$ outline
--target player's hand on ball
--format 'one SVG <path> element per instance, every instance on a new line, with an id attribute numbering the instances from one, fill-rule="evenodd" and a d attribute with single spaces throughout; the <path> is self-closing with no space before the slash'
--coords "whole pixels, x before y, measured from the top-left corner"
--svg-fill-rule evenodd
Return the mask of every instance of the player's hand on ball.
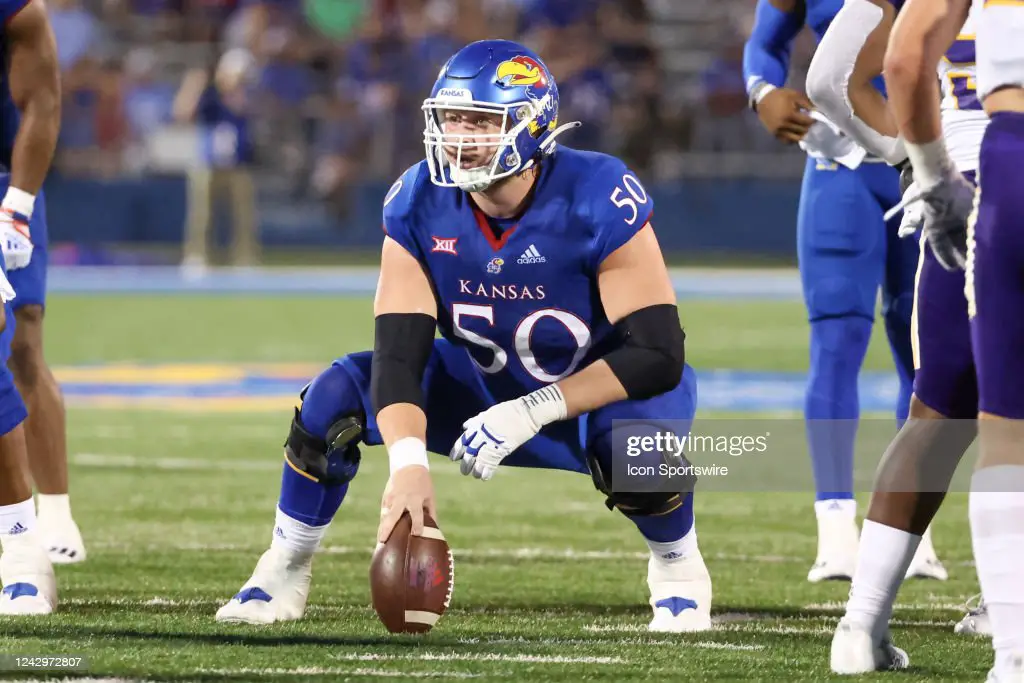
<path id="1" fill-rule="evenodd" d="M 30 262 L 34 248 L 31 239 L 28 222 L 21 217 L 3 208 L 0 212 L 0 247 L 3 253 L 6 271 L 16 270 L 26 267 Z"/>
<path id="2" fill-rule="evenodd" d="M 453 461 L 461 461 L 461 473 L 483 480 L 491 479 L 504 459 L 541 430 L 534 420 L 522 398 L 497 404 L 463 423 L 464 432 L 451 448 L 450 457 Z"/>
<path id="3" fill-rule="evenodd" d="M 924 234 L 937 260 L 948 272 L 965 268 L 967 249 L 967 220 L 973 209 L 975 188 L 960 174 L 953 169 L 936 185 L 924 191 L 923 224 Z"/>
<path id="4" fill-rule="evenodd" d="M 386 542 L 404 512 L 409 511 L 412 523 L 411 533 L 415 536 L 422 535 L 424 526 L 424 510 L 432 519 L 437 520 L 434 488 L 429 472 L 424 466 L 410 465 L 397 470 L 390 477 L 382 498 L 381 517 L 378 533 L 378 542 Z"/>

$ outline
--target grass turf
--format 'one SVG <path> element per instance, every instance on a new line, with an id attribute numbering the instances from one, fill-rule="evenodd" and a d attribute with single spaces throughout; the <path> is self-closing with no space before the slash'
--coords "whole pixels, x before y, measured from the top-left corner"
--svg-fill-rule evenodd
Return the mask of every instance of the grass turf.
<path id="1" fill-rule="evenodd" d="M 88 671 L 7 671 L 4 676 L 80 676 L 160 680 L 263 681 L 481 678 L 518 681 L 645 680 L 828 680 L 828 641 L 848 590 L 846 583 L 808 584 L 804 579 L 815 549 L 815 527 L 808 494 L 718 493 L 697 498 L 701 545 L 714 579 L 717 630 L 703 634 L 672 636 L 647 633 L 646 547 L 630 523 L 605 509 L 587 476 L 508 469 L 490 483 L 464 479 L 443 459 L 434 464 L 441 524 L 456 553 L 456 583 L 452 607 L 431 634 L 420 638 L 389 637 L 370 608 L 367 571 L 386 468 L 383 451 L 366 448 L 363 466 L 314 566 L 314 585 L 306 620 L 264 628 L 216 624 L 212 613 L 240 587 L 269 541 L 288 414 L 204 414 L 75 408 L 68 413 L 74 511 L 89 544 L 88 562 L 58 569 L 63 607 L 53 617 L 2 622 L 0 653 L 84 655 Z M 371 345 L 370 302 L 348 299 L 133 297 L 62 297 L 53 299 L 48 313 L 47 350 L 52 364 L 122 361 L 323 361 Z M 890 676 L 898 680 L 982 680 L 992 658 L 989 641 L 952 635 L 962 600 L 976 590 L 963 495 L 951 495 L 935 524 L 936 543 L 952 577 L 948 583 L 912 581 L 903 588 L 895 616 L 894 639 L 911 654 L 912 670 Z M 688 332 L 688 360 L 697 367 L 796 371 L 806 368 L 806 326 L 799 303 L 685 303 L 682 309 Z M 881 334 L 873 340 L 867 367 L 891 368 Z"/>

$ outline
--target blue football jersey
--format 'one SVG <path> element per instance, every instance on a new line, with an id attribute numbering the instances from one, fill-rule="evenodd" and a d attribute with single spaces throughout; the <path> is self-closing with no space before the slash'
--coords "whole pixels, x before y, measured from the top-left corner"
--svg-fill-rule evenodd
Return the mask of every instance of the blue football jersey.
<path id="1" fill-rule="evenodd" d="M 19 114 L 12 100 L 8 82 L 7 67 L 8 60 L 5 28 L 8 22 L 22 9 L 27 5 L 30 0 L 0 0 L 0 65 L 4 65 L 0 69 L 0 171 L 10 168 L 14 141 L 20 121 Z"/>
<path id="2" fill-rule="evenodd" d="M 641 230 L 653 215 L 653 201 L 638 179 L 619 159 L 599 153 L 580 151 L 560 146 L 557 152 L 542 162 L 531 202 L 519 220 L 498 235 L 465 191 L 433 185 L 425 160 L 406 171 L 390 190 L 384 202 L 384 231 L 424 265 L 437 297 L 439 330 L 446 339 L 467 349 L 493 397 L 499 401 L 510 399 L 566 377 L 606 353 L 615 342 L 614 331 L 605 314 L 598 291 L 597 274 L 602 261 Z"/>

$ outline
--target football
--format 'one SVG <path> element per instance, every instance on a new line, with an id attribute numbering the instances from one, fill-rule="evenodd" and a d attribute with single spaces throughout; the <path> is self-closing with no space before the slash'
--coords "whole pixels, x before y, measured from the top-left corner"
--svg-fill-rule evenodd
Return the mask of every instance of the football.
<path id="1" fill-rule="evenodd" d="M 426 514 L 422 536 L 412 536 L 411 531 L 411 517 L 407 511 L 401 518 L 385 543 L 378 543 L 372 558 L 370 568 L 370 583 L 373 607 L 386 628 L 393 633 L 424 633 L 430 631 L 450 604 L 454 585 L 454 560 L 450 548 L 436 522 Z"/>

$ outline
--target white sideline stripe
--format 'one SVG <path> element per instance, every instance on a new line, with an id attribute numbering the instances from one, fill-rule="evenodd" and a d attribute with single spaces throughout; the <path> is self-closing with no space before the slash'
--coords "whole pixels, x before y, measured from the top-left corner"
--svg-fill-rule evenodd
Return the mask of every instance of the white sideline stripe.
<path id="1" fill-rule="evenodd" d="M 569 656 L 518 654 L 511 655 L 490 653 L 480 654 L 464 654 L 454 653 L 438 654 L 427 653 L 404 655 L 378 654 L 374 653 L 358 654 L 339 654 L 331 657 L 343 661 L 460 661 L 483 662 L 508 662 L 550 664 L 623 664 L 627 662 L 618 657 L 578 656 Z"/>
<path id="2" fill-rule="evenodd" d="M 413 623 L 424 624 L 432 626 L 437 622 L 441 615 L 433 612 L 418 610 L 405 610 L 404 615 L 405 621 L 408 623 Z"/>
<path id="3" fill-rule="evenodd" d="M 279 676 L 284 675 L 331 676 L 352 676 L 402 678 L 422 678 L 463 679 L 480 678 L 481 674 L 451 671 L 416 672 L 362 668 L 353 668 L 298 667 L 290 669 L 276 668 L 197 669 L 194 673 L 213 675 Z M 489 674 L 488 677 L 501 674 Z"/>

